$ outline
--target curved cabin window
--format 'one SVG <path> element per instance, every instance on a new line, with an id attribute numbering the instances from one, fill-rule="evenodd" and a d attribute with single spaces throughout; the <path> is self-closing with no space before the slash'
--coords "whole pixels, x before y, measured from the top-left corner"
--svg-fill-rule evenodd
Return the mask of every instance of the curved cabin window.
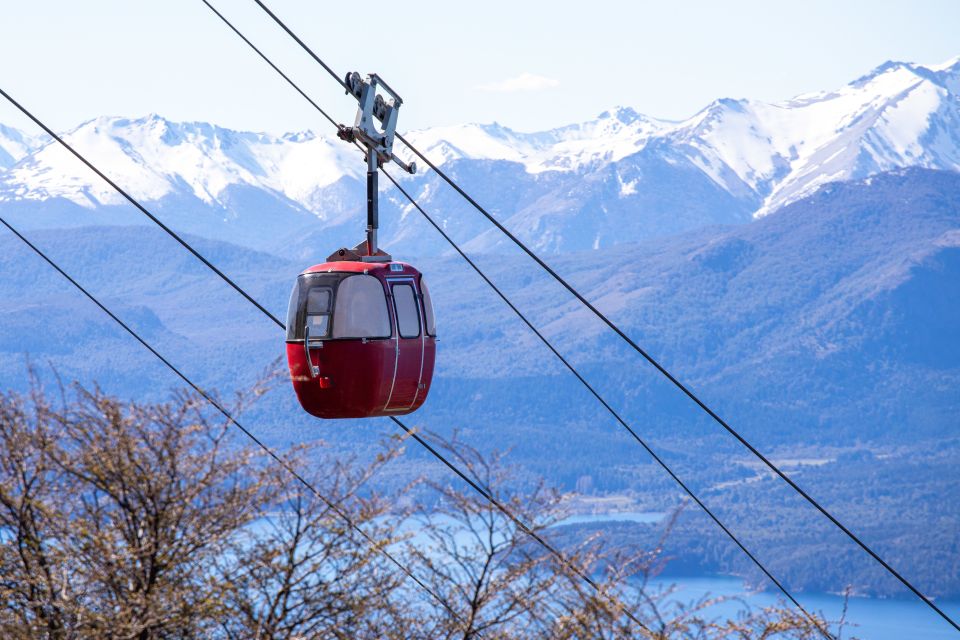
<path id="1" fill-rule="evenodd" d="M 297 324 L 300 293 L 300 278 L 299 276 L 291 292 L 288 307 L 286 326 L 286 340 L 302 339 L 302 328 L 298 330 Z"/>
<path id="2" fill-rule="evenodd" d="M 389 338 L 392 334 L 387 303 L 383 286 L 377 278 L 363 274 L 339 273 L 312 273 L 299 276 L 292 292 L 288 308 L 286 340 L 303 340 L 304 328 L 309 325 L 311 340 L 362 338 Z"/>
<path id="3" fill-rule="evenodd" d="M 311 339 L 328 338 L 330 331 L 330 325 L 333 295 L 333 286 L 315 286 L 308 289 L 306 303 L 306 325 L 309 326 Z"/>
<path id="4" fill-rule="evenodd" d="M 420 321 L 418 303 L 412 285 L 406 284 L 395 284 L 392 289 L 397 313 L 399 334 L 401 338 L 416 338 L 420 336 Z"/>
<path id="5" fill-rule="evenodd" d="M 433 306 L 427 285 L 423 278 L 421 276 L 420 285 L 423 301 L 426 330 L 426 335 L 431 336 L 436 336 L 436 326 Z"/>
<path id="6" fill-rule="evenodd" d="M 286 340 L 303 340 L 305 325 L 310 324 L 311 340 L 328 338 L 333 300 L 337 286 L 346 274 L 325 274 L 302 274 L 298 277 L 289 301 L 286 331 Z"/>
<path id="7" fill-rule="evenodd" d="M 356 275 L 345 278 L 339 285 L 333 319 L 333 338 L 390 338 L 391 328 L 383 285 L 377 278 L 367 275 Z"/>

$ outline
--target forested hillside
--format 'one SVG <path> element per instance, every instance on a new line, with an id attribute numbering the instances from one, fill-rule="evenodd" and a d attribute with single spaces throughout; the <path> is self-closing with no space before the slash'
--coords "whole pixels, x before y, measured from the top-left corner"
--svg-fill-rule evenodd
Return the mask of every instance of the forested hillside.
<path id="1" fill-rule="evenodd" d="M 948 470 L 955 464 L 960 360 L 955 334 L 960 316 L 960 175 L 948 172 L 906 170 L 835 185 L 748 225 L 711 228 L 610 250 L 550 258 L 559 271 L 762 449 L 785 461 L 823 500 L 857 512 L 856 522 L 937 595 L 958 594 L 958 586 L 935 567 L 920 562 L 931 553 L 955 557 L 958 509 Z M 458 429 L 467 443 L 510 449 L 510 460 L 532 475 L 593 496 L 620 495 L 635 504 L 664 510 L 679 503 L 676 489 L 464 264 L 452 257 L 417 260 L 398 244 L 390 249 L 423 269 L 433 291 L 439 322 L 438 374 L 428 403 L 411 422 L 445 433 Z M 777 521 L 756 534 L 756 542 L 794 568 L 784 571 L 805 587 L 838 591 L 840 578 L 852 575 L 861 590 L 887 593 L 893 587 L 850 557 L 814 553 L 796 557 L 781 546 L 810 527 L 811 514 L 782 508 L 776 482 L 742 483 L 758 474 L 738 448 L 701 417 L 694 407 L 520 256 L 480 255 L 480 264 L 674 466 L 745 527 L 751 514 L 777 504 Z M 32 238 L 191 376 L 227 394 L 244 388 L 283 353 L 282 335 L 272 324 L 159 231 L 139 226 L 32 231 Z M 131 397 L 162 397 L 174 382 L 167 371 L 9 235 L 0 238 L 0 361 L 4 387 L 24 389 L 26 362 L 69 379 L 97 380 L 105 389 Z M 390 431 L 387 422 L 320 423 L 301 415 L 287 386 L 281 383 L 249 409 L 251 423 L 274 444 L 323 439 L 339 451 L 357 453 Z M 220 242 L 195 239 L 196 247 L 281 318 L 293 277 L 306 264 Z M 691 521 L 691 537 L 677 539 L 703 565 L 738 572 L 745 569 L 725 551 L 693 541 L 711 539 Z M 433 466 L 411 450 L 379 481 L 396 483 Z M 931 547 L 922 553 L 912 540 L 921 535 Z"/>

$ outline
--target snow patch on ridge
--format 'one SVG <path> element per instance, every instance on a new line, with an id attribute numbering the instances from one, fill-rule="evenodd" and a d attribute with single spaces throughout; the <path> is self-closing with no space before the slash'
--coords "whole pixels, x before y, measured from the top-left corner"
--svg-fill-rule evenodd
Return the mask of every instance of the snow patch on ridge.
<path id="1" fill-rule="evenodd" d="M 743 99 L 719 99 L 683 122 L 649 118 L 628 107 L 616 107 L 589 121 L 536 133 L 518 132 L 498 124 L 465 124 L 410 132 L 406 136 L 439 165 L 454 162 L 496 161 L 513 163 L 532 177 L 553 172 L 591 179 L 613 164 L 617 182 L 617 198 L 629 199 L 648 186 L 637 177 L 642 163 L 704 173 L 715 185 L 762 216 L 809 194 L 828 181 L 858 179 L 880 171 L 912 166 L 960 171 L 960 57 L 936 66 L 889 61 L 840 89 L 801 95 L 787 101 L 772 104 Z M 139 119 L 102 117 L 83 124 L 63 137 L 139 200 L 154 201 L 172 194 L 190 194 L 208 205 L 228 207 L 227 190 L 238 185 L 263 190 L 324 216 L 321 210 L 329 201 L 329 188 L 343 180 L 362 180 L 364 167 L 355 150 L 335 138 L 300 132 L 281 136 L 233 131 L 203 123 L 176 123 L 153 114 Z M 65 198 L 89 208 L 121 202 L 122 198 L 61 147 L 0 125 L 0 200 Z M 410 161 L 403 143 L 396 144 L 397 153 Z M 559 194 L 553 202 L 562 203 L 567 197 Z"/>
<path id="2" fill-rule="evenodd" d="M 185 189 L 206 204 L 223 205 L 223 193 L 233 185 L 245 185 L 271 191 L 308 207 L 317 191 L 346 176 L 358 178 L 363 169 L 340 141 L 307 134 L 278 138 L 260 133 L 238 132 L 203 123 L 174 123 L 153 114 L 137 119 L 103 117 L 90 121 L 63 135 L 64 140 L 106 173 L 122 188 L 139 200 L 154 201 Z M 64 198 L 89 208 L 123 202 L 123 198 L 59 144 L 50 144 L 38 150 L 9 170 L 0 183 L 0 200 Z"/>

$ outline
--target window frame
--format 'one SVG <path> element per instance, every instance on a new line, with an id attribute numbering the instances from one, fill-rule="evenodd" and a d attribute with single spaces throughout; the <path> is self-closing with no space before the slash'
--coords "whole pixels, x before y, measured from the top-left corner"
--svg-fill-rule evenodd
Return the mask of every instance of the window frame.
<path id="1" fill-rule="evenodd" d="M 311 342 L 317 342 L 331 339 L 333 334 L 333 321 L 337 291 L 344 278 L 338 281 L 330 284 L 319 284 L 311 286 L 307 288 L 304 296 L 304 310 L 303 317 L 305 325 L 309 323 L 311 324 Z M 311 313 L 309 309 L 310 299 L 310 294 L 317 290 L 326 291 L 328 296 L 326 311 Z M 309 321 L 311 317 L 326 317 L 327 319 L 325 327 L 326 331 L 321 335 L 314 334 L 312 324 Z"/>
<path id="2" fill-rule="evenodd" d="M 390 302 L 388 298 L 388 293 L 381 279 L 367 273 L 351 273 L 338 281 L 337 288 L 333 302 L 331 313 L 331 324 L 329 334 L 332 340 L 384 340 L 393 338 L 394 329 L 390 311 Z M 379 288 L 380 294 L 387 323 L 387 331 L 386 335 L 369 336 L 344 336 L 334 337 L 337 330 L 336 320 L 337 314 L 337 305 L 339 301 L 339 290 L 343 283 L 355 277 L 369 278 L 375 282 Z"/>
<path id="3" fill-rule="evenodd" d="M 304 330 L 308 315 L 329 315 L 327 334 L 322 337 L 311 335 L 311 343 L 324 341 L 389 340 L 400 334 L 396 327 L 393 306 L 389 298 L 392 297 L 392 289 L 384 286 L 384 280 L 370 274 L 350 271 L 301 272 L 298 276 L 288 304 L 286 335 L 287 342 L 302 342 L 304 338 Z M 333 337 L 336 308 L 340 284 L 348 278 L 363 275 L 376 279 L 383 292 L 383 302 L 389 325 L 389 335 L 372 337 Z M 308 293 L 312 288 L 329 287 L 331 291 L 330 311 L 324 314 L 307 314 Z"/>
<path id="4" fill-rule="evenodd" d="M 437 336 L 435 310 L 432 301 L 432 297 L 421 273 L 418 284 L 420 305 L 423 318 L 423 332 L 426 337 L 431 337 L 435 338 Z M 430 328 L 431 320 L 433 325 L 433 330 L 431 333 Z M 428 313 L 428 301 L 429 303 L 429 316 Z"/>
<path id="5" fill-rule="evenodd" d="M 413 278 L 398 278 L 389 280 L 390 291 L 396 323 L 396 334 L 399 339 L 410 340 L 420 339 L 425 335 L 421 304 L 417 284 Z M 404 335 L 401 329 L 400 309 L 397 303 L 396 288 L 405 286 L 410 289 L 416 314 L 417 324 L 417 331 L 415 335 Z"/>

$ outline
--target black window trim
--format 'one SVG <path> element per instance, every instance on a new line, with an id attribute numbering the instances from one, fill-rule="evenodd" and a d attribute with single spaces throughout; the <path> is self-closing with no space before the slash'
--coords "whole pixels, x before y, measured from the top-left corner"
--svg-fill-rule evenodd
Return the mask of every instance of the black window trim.
<path id="1" fill-rule="evenodd" d="M 420 298 L 419 286 L 415 279 L 411 276 L 388 278 L 390 296 L 393 303 L 393 308 L 396 319 L 396 334 L 399 339 L 410 340 L 420 339 L 426 335 L 423 319 L 422 302 Z M 396 298 L 393 294 L 393 290 L 395 286 L 409 286 L 412 291 L 414 303 L 416 308 L 416 316 L 418 325 L 416 335 L 410 336 L 406 336 L 401 333 L 400 326 L 399 310 L 396 303 Z"/>
<path id="2" fill-rule="evenodd" d="M 417 283 L 417 291 L 416 295 L 420 309 L 420 312 L 423 317 L 423 323 L 422 332 L 425 337 L 432 338 L 437 338 L 436 327 L 435 309 L 433 309 L 434 317 L 434 332 L 431 334 L 428 330 L 428 325 L 426 315 L 426 305 L 424 299 L 423 289 L 422 284 L 423 276 L 421 273 Z M 431 307 L 432 305 L 432 296 L 431 298 Z"/>
<path id="3" fill-rule="evenodd" d="M 345 278 L 331 284 L 320 284 L 311 286 L 306 290 L 304 298 L 304 320 L 306 321 L 312 316 L 326 316 L 328 320 L 326 325 L 327 333 L 321 336 L 311 334 L 311 341 L 318 342 L 329 340 L 332 335 L 333 329 L 333 321 L 336 299 L 336 294 L 340 284 Z M 329 291 L 329 295 L 327 307 L 327 311 L 316 313 L 309 313 L 309 293 L 315 289 L 325 289 Z"/>
<path id="4" fill-rule="evenodd" d="M 369 274 L 351 271 L 324 271 L 320 272 L 310 272 L 298 274 L 296 287 L 298 292 L 298 299 L 292 335 L 288 328 L 285 342 L 295 344 L 304 342 L 303 330 L 307 315 L 306 308 L 306 291 L 301 288 L 302 279 L 321 276 L 342 276 L 333 283 L 322 285 L 332 289 L 332 302 L 329 313 L 316 315 L 328 315 L 330 319 L 328 326 L 329 337 L 318 338 L 311 335 L 311 342 L 344 341 L 374 341 L 391 340 L 400 335 L 394 317 L 392 299 L 392 289 L 388 286 L 384 292 L 384 301 L 390 326 L 390 335 L 371 337 L 347 337 L 333 338 L 334 318 L 337 300 L 337 294 L 341 283 L 348 278 L 357 275 L 367 275 L 374 278 L 383 285 L 383 281 Z"/>

